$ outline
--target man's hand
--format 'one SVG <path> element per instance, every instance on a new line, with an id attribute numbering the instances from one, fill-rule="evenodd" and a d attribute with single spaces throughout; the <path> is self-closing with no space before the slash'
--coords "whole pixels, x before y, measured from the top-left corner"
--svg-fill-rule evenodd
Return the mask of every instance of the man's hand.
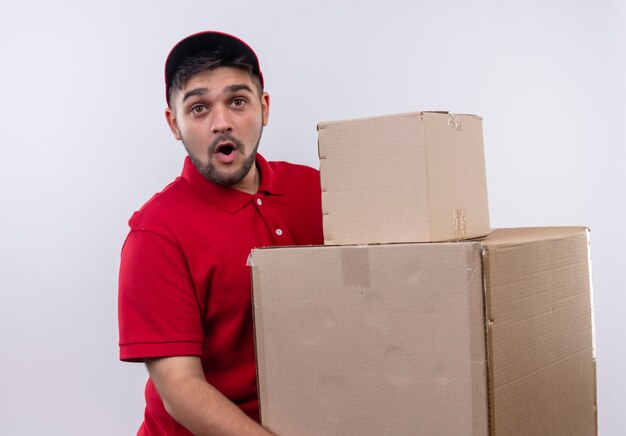
<path id="1" fill-rule="evenodd" d="M 195 356 L 178 356 L 150 359 L 146 359 L 146 364 L 151 378 L 163 402 L 168 413 L 178 422 L 195 435 L 270 435 L 270 433 L 251 419 L 234 404 L 206 381 L 201 364 L 200 358 Z"/>

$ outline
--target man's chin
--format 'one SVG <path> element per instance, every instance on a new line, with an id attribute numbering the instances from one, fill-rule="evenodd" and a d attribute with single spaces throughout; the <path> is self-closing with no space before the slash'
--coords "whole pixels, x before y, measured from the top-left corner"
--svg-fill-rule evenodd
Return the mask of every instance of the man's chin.
<path id="1" fill-rule="evenodd" d="M 235 168 L 225 169 L 217 168 L 211 165 L 207 165 L 197 169 L 208 180 L 219 185 L 226 186 L 236 185 L 242 181 L 247 172 L 244 172 L 244 168 L 240 165 Z"/>
<path id="2" fill-rule="evenodd" d="M 198 171 L 208 180 L 216 184 L 223 186 L 232 186 L 241 183 L 255 164 L 258 144 L 258 141 L 250 155 L 246 155 L 237 150 L 232 151 L 235 153 L 234 159 L 227 163 L 228 159 L 220 159 L 219 156 L 210 155 L 209 160 L 206 164 L 189 152 L 189 148 L 185 147 L 192 162 Z"/>
<path id="3" fill-rule="evenodd" d="M 239 162 L 226 165 L 219 163 L 215 164 L 211 162 L 204 164 L 192 158 L 193 163 L 201 174 L 208 180 L 216 184 L 223 186 L 230 186 L 237 185 L 242 182 L 255 163 L 255 156 L 248 156 L 243 162 Z"/>
<path id="4" fill-rule="evenodd" d="M 239 184 L 244 179 L 246 174 L 242 174 L 240 172 L 233 174 L 215 171 L 204 176 L 209 180 L 219 185 L 224 186 L 231 186 Z"/>

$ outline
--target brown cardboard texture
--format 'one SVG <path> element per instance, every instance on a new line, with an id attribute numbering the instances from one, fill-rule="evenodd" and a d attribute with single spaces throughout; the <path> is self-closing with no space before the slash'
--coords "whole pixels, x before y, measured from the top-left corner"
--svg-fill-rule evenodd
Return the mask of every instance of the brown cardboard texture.
<path id="1" fill-rule="evenodd" d="M 274 248 L 253 250 L 251 257 L 259 390 L 262 423 L 271 430 L 284 435 L 540 435 L 592 435 L 597 434 L 595 356 L 593 340 L 588 234 L 585 228 L 498 229 L 484 240 L 440 243 Z"/>
<path id="2" fill-rule="evenodd" d="M 322 187 L 322 201 L 325 245 L 443 241 L 469 239 L 483 236 L 490 232 L 481 117 L 433 112 L 417 112 L 344 121 L 325 122 L 318 124 L 318 141 Z"/>

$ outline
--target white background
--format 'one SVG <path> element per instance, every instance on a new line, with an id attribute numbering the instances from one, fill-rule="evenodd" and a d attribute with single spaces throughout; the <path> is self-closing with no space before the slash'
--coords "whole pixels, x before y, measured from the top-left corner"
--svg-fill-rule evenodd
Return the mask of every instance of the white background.
<path id="1" fill-rule="evenodd" d="M 0 435 L 134 435 L 143 413 L 144 366 L 118 362 L 116 297 L 119 254 L 131 213 L 180 173 L 184 150 L 171 136 L 164 121 L 163 61 L 173 43 L 198 30 L 215 29 L 234 33 L 250 43 L 258 53 L 272 100 L 271 115 L 260 149 L 266 158 L 318 165 L 316 124 L 321 121 L 423 110 L 445 110 L 482 115 L 492 227 L 586 225 L 592 229 L 592 246 L 600 435 L 619 435 L 626 429 L 624 406 L 626 355 L 625 277 L 626 167 L 625 103 L 626 99 L 626 2 L 614 1 L 372 1 L 132 1 L 110 0 L 103 2 L 0 1 Z"/>

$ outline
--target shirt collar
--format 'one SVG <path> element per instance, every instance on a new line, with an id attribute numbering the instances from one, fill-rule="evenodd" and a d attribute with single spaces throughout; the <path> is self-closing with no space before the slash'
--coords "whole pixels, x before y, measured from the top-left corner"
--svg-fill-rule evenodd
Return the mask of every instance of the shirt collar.
<path id="1" fill-rule="evenodd" d="M 230 213 L 234 213 L 251 201 L 255 196 L 230 187 L 223 186 L 213 183 L 200 174 L 187 155 L 185 159 L 182 172 L 181 177 L 187 181 L 192 187 L 206 195 L 211 202 Z M 271 167 L 268 163 L 258 152 L 256 155 L 256 165 L 260 175 L 260 185 L 257 195 L 262 193 L 268 195 L 283 195 L 283 190 L 280 181 Z"/>

